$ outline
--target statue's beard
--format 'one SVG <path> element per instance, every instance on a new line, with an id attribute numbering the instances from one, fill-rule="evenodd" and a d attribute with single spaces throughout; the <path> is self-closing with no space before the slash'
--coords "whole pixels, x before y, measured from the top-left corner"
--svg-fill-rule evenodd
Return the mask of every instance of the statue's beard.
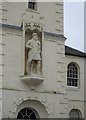
<path id="1" fill-rule="evenodd" d="M 39 38 L 35 38 L 36 42 L 38 39 Z"/>

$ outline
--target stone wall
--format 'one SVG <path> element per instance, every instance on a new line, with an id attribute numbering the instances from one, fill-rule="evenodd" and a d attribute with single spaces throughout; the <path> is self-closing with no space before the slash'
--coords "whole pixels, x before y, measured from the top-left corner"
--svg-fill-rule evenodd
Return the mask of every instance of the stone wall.
<path id="1" fill-rule="evenodd" d="M 84 80 L 84 58 L 80 57 L 73 56 L 67 55 L 66 56 L 66 81 L 67 79 L 67 68 L 68 64 L 72 62 L 76 63 L 79 67 L 79 86 L 77 87 L 69 87 L 68 85 L 67 90 L 67 92 L 68 102 L 69 100 L 68 105 L 68 111 L 70 111 L 72 109 L 79 109 L 81 111 L 82 115 L 83 118 L 84 116 L 84 110 L 85 112 L 84 107 L 84 92 L 85 94 L 84 87 L 84 83 L 85 85 Z"/>

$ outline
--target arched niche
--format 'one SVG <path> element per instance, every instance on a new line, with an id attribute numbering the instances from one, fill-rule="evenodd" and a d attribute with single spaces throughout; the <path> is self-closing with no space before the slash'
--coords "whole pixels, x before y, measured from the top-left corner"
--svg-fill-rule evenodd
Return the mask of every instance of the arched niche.
<path id="1" fill-rule="evenodd" d="M 40 53 L 42 59 L 42 32 L 37 29 L 32 29 L 34 30 L 28 29 L 26 26 L 25 31 L 25 46 L 26 44 L 27 42 L 32 39 L 32 35 L 33 33 L 37 33 L 39 42 L 40 42 L 40 46 L 41 54 Z M 25 48 L 25 66 L 24 75 L 28 75 L 27 70 L 27 64 L 28 54 L 29 50 L 26 49 L 26 46 Z M 41 59 L 41 64 L 40 71 L 42 74 L 42 61 Z M 29 76 L 30 74 L 30 69 L 29 71 Z"/>

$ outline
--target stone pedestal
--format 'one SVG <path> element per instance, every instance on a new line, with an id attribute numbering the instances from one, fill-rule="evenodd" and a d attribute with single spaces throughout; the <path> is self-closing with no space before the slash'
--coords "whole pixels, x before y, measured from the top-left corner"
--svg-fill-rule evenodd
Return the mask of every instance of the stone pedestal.
<path id="1" fill-rule="evenodd" d="M 26 75 L 22 76 L 21 77 L 21 81 L 29 85 L 33 85 L 32 86 L 41 84 L 44 80 L 44 77 L 41 75 L 37 75 L 31 74 L 33 75 L 28 75 L 24 76 Z"/>

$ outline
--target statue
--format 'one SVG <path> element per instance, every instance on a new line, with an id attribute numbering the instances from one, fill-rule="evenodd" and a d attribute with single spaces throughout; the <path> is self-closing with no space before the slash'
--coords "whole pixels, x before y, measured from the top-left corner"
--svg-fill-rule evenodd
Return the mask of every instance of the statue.
<path id="1" fill-rule="evenodd" d="M 33 73 L 40 74 L 41 62 L 42 58 L 41 57 L 41 53 L 40 40 L 39 42 L 37 33 L 33 33 L 32 35 L 32 39 L 28 40 L 26 44 L 26 49 L 28 49 L 28 53 L 27 64 L 27 74 L 32 74 Z"/>

